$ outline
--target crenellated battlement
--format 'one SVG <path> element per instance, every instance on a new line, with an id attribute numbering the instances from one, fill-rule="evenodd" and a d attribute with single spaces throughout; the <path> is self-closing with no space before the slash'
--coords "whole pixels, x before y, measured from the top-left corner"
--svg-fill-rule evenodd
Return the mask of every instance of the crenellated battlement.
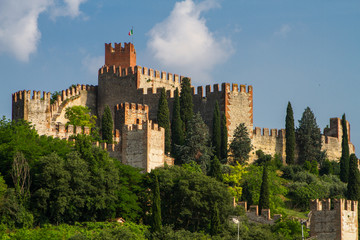
<path id="1" fill-rule="evenodd" d="M 246 89 L 246 85 L 240 85 L 240 89 L 238 86 L 238 84 L 222 83 L 221 84 L 221 88 L 220 90 L 219 84 L 207 85 L 205 87 L 205 93 L 204 91 L 204 87 L 203 86 L 199 86 L 198 85 L 196 95 L 195 93 L 195 89 L 193 89 L 193 95 L 204 97 L 204 92 L 205 94 L 205 97 L 207 97 L 213 93 L 252 93 L 253 89 L 251 85 L 247 86 L 247 88 Z M 231 88 L 229 87 L 232 86 Z"/>
<path id="2" fill-rule="evenodd" d="M 135 72 L 134 67 L 129 67 L 125 68 L 120 66 L 110 65 L 111 66 L 105 65 L 98 70 L 98 74 L 100 75 L 105 74 L 114 74 L 119 77 L 123 77 L 133 75 Z"/>
<path id="3" fill-rule="evenodd" d="M 71 99 L 80 96 L 82 91 L 90 91 L 92 92 L 97 90 L 97 86 L 89 85 L 81 85 L 79 84 L 75 86 L 77 87 L 72 87 L 61 91 L 61 95 L 58 95 L 56 100 L 55 100 L 53 104 L 50 105 L 50 110 L 52 118 L 55 115 L 59 114 L 59 110 L 62 110 L 61 107 L 62 104 L 69 99 Z"/>
<path id="4" fill-rule="evenodd" d="M 281 138 L 285 138 L 285 129 L 274 129 L 264 128 L 256 127 L 253 130 L 253 134 L 251 135 L 255 138 L 258 137 L 264 137 Z"/>
<path id="5" fill-rule="evenodd" d="M 334 200 L 329 199 L 325 199 L 319 200 L 321 199 L 316 199 L 314 200 L 310 200 L 310 209 L 312 212 L 319 211 L 336 211 L 336 210 L 357 212 L 358 208 L 358 201 L 349 200 L 343 199 L 332 199 Z"/>
<path id="6" fill-rule="evenodd" d="M 156 131 L 163 132 L 164 130 L 165 129 L 161 127 L 156 123 L 155 123 L 151 120 L 146 120 L 148 121 L 144 121 L 140 124 L 128 124 L 124 125 L 124 128 L 128 131 L 132 131 L 147 130 L 145 129 Z"/>
<path id="7" fill-rule="evenodd" d="M 128 110 L 139 113 L 141 110 L 143 113 L 147 113 L 149 110 L 149 109 L 148 105 L 146 105 L 135 103 L 130 103 L 126 102 L 124 103 L 118 104 L 115 106 L 115 110 L 117 111 L 124 110 Z"/>
<path id="8" fill-rule="evenodd" d="M 90 128 L 85 126 L 86 127 L 78 126 L 68 125 L 61 123 L 56 123 L 50 128 L 46 135 L 55 137 L 56 138 L 64 139 L 68 140 L 71 136 L 81 134 L 90 135 L 91 131 L 91 129 Z"/>
<path id="9" fill-rule="evenodd" d="M 22 90 L 24 91 L 19 91 L 12 94 L 12 98 L 13 102 L 16 102 L 26 100 L 42 100 L 47 101 L 51 99 L 51 94 L 52 93 L 43 91 L 41 95 L 41 91 L 33 91 L 33 93 L 32 95 L 30 90 Z"/>
<path id="10" fill-rule="evenodd" d="M 271 214 L 270 209 L 262 209 L 261 214 L 259 214 L 259 209 L 258 205 L 251 205 L 248 210 L 247 206 L 247 202 L 246 201 L 244 202 L 235 203 L 235 199 L 234 202 L 234 206 L 238 205 L 243 207 L 245 210 L 246 215 L 250 221 L 258 223 L 267 224 L 274 224 L 277 220 L 281 218 L 282 215 L 280 214 L 275 214 L 272 219 L 271 216 Z"/>

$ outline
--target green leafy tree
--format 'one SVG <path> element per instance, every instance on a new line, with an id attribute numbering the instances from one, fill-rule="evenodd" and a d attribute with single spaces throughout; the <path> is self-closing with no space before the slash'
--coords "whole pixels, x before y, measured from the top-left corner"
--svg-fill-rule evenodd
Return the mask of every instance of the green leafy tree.
<path id="1" fill-rule="evenodd" d="M 350 156 L 349 152 L 348 135 L 347 127 L 346 118 L 345 114 L 343 114 L 342 119 L 342 128 L 343 132 L 342 139 L 342 154 L 340 160 L 340 178 L 343 182 L 347 183 L 349 179 L 349 162 Z"/>
<path id="2" fill-rule="evenodd" d="M 214 110 L 213 115 L 213 126 L 212 131 L 213 129 L 212 136 L 212 145 L 214 148 L 214 154 L 218 157 L 216 158 L 221 159 L 221 123 L 220 110 L 218 102 L 216 101 Z"/>
<path id="3" fill-rule="evenodd" d="M 286 163 L 289 164 L 294 164 L 295 160 L 295 143 L 296 145 L 295 136 L 295 130 L 294 121 L 293 110 L 290 102 L 288 102 L 286 118 L 285 123 L 285 128 L 286 134 L 285 132 L 286 138 Z"/>
<path id="4" fill-rule="evenodd" d="M 312 162 L 313 160 L 317 161 L 321 155 L 321 137 L 320 130 L 316 122 L 316 119 L 313 113 L 309 107 L 307 107 L 304 112 L 302 116 L 301 120 L 299 120 L 299 126 L 297 129 L 297 141 L 299 148 L 299 163 L 302 164 L 306 161 Z"/>
<path id="5" fill-rule="evenodd" d="M 217 202 L 219 213 L 220 224 L 225 224 L 233 208 L 231 204 L 231 197 L 224 184 L 199 172 L 190 171 L 179 166 L 174 166 L 172 167 L 167 167 L 154 170 L 158 175 L 161 199 L 166 199 L 166 201 L 161 201 L 162 221 L 162 225 L 173 225 L 174 229 L 184 229 L 193 232 L 200 231 L 204 231 L 208 232 L 211 221 L 211 214 L 213 203 Z"/>
<path id="6" fill-rule="evenodd" d="M 311 162 L 310 172 L 309 170 L 309 172 L 317 176 L 318 174 L 319 176 L 318 163 L 318 162 L 314 160 Z"/>
<path id="7" fill-rule="evenodd" d="M 227 122 L 225 114 L 222 115 L 221 124 L 221 158 L 220 158 L 222 163 L 227 163 L 228 151 L 228 135 L 227 126 Z"/>
<path id="8" fill-rule="evenodd" d="M 360 175 L 358 167 L 358 160 L 355 154 L 351 154 L 350 157 L 349 171 L 349 175 L 347 189 L 347 198 L 350 200 L 354 200 L 359 201 L 360 199 Z"/>
<path id="9" fill-rule="evenodd" d="M 41 158 L 39 162 L 40 166 L 40 171 L 36 177 L 35 181 L 38 188 L 34 193 L 32 197 L 33 202 L 32 205 L 36 211 L 41 222 L 45 222 L 49 221 L 53 223 L 60 223 L 64 222 L 63 215 L 64 215 L 68 205 L 70 204 L 70 198 L 71 194 L 70 185 L 71 174 L 65 169 L 65 161 L 55 153 L 49 155 Z"/>
<path id="10" fill-rule="evenodd" d="M 170 124 L 169 111 L 168 104 L 166 96 L 165 88 L 162 88 L 161 93 L 159 100 L 158 106 L 157 119 L 159 126 L 164 128 L 165 130 L 165 153 L 167 153 L 171 151 L 171 147 L 170 128 Z"/>
<path id="11" fill-rule="evenodd" d="M 105 108 L 102 118 L 101 127 L 102 138 L 105 142 L 109 144 L 113 143 L 113 120 L 110 108 L 108 105 Z"/>
<path id="12" fill-rule="evenodd" d="M 244 123 L 240 123 L 235 130 L 233 140 L 230 145 L 230 149 L 232 156 L 234 162 L 238 162 L 241 164 L 245 164 L 249 158 L 249 154 L 252 148 L 251 141 L 246 127 Z"/>
<path id="13" fill-rule="evenodd" d="M 241 185 L 243 177 L 243 175 L 247 173 L 247 172 L 244 166 L 238 163 L 237 163 L 233 166 L 229 165 L 230 170 L 228 173 L 224 173 L 223 176 L 223 182 L 227 184 L 228 184 L 228 189 L 230 193 L 235 199 L 236 203 L 237 202 L 241 199 L 242 195 L 242 191 L 243 189 Z"/>
<path id="14" fill-rule="evenodd" d="M 80 106 L 75 106 L 66 108 L 65 116 L 68 120 L 67 125 L 81 126 L 82 127 L 86 126 L 90 128 L 94 128 L 96 124 L 96 121 L 97 117 L 93 115 L 91 115 L 91 111 L 88 107 L 78 105 Z"/>
<path id="15" fill-rule="evenodd" d="M 153 193 L 152 212 L 152 230 L 153 232 L 157 232 L 161 231 L 162 226 L 161 213 L 161 201 L 159 183 L 158 178 L 156 174 L 155 175 L 155 180 L 153 189 Z"/>
<path id="16" fill-rule="evenodd" d="M 219 160 L 215 154 L 213 158 L 212 158 L 210 167 L 209 176 L 213 177 L 214 178 L 219 181 L 222 181 L 223 179 L 223 178 L 221 170 L 221 164 Z"/>
<path id="17" fill-rule="evenodd" d="M 213 236 L 218 234 L 220 230 L 220 226 L 219 211 L 218 206 L 216 201 L 212 206 L 213 206 L 211 210 L 211 216 L 210 231 L 210 235 Z"/>
<path id="18" fill-rule="evenodd" d="M 270 194 L 269 185 L 268 168 L 267 164 L 266 162 L 263 166 L 263 168 L 262 181 L 260 190 L 259 207 L 259 214 L 261 214 L 262 209 L 269 209 L 270 207 Z"/>
<path id="19" fill-rule="evenodd" d="M 187 130 L 189 129 L 188 124 L 188 123 L 193 117 L 193 110 L 192 91 L 191 86 L 190 79 L 185 77 L 184 79 L 183 77 L 181 84 L 180 103 L 180 110 L 181 118 Z"/>
<path id="20" fill-rule="evenodd" d="M 171 136 L 172 156 L 174 156 L 176 161 L 178 159 L 176 150 L 177 150 L 176 146 L 178 145 L 179 146 L 184 144 L 184 131 L 183 124 L 180 113 L 180 105 L 179 92 L 177 87 L 174 94 L 173 114 L 171 128 Z"/>
<path id="21" fill-rule="evenodd" d="M 188 128 L 186 137 L 184 143 L 184 145 L 179 147 L 179 159 L 181 163 L 189 163 L 192 161 L 194 161 L 200 165 L 205 174 L 209 169 L 210 160 L 212 156 L 212 151 L 209 145 L 210 141 L 208 127 L 203 121 L 199 112 L 188 122 Z"/>

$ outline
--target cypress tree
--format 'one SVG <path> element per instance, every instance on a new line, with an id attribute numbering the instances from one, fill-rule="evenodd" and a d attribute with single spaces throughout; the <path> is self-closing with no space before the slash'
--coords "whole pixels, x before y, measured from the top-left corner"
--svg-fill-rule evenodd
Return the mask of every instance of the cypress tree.
<path id="1" fill-rule="evenodd" d="M 269 191 L 268 174 L 267 163 L 264 163 L 263 170 L 262 181 L 260 193 L 259 204 L 259 216 L 261 213 L 262 209 L 269 209 L 270 205 L 270 195 Z"/>
<path id="2" fill-rule="evenodd" d="M 220 158 L 222 163 L 227 163 L 228 149 L 228 139 L 227 122 L 225 114 L 222 115 L 221 126 L 221 158 Z"/>
<path id="3" fill-rule="evenodd" d="M 347 183 L 349 179 L 349 151 L 348 136 L 346 120 L 345 114 L 343 114 L 342 119 L 342 127 L 343 131 L 342 140 L 342 155 L 340 159 L 340 177 L 341 181 Z"/>
<path id="4" fill-rule="evenodd" d="M 302 164 L 306 161 L 312 162 L 313 160 L 317 161 L 321 156 L 321 137 L 320 130 L 316 122 L 316 119 L 313 113 L 309 107 L 307 107 L 304 112 L 302 116 L 301 120 L 299 120 L 299 126 L 297 129 L 297 141 L 299 148 L 299 163 Z"/>
<path id="5" fill-rule="evenodd" d="M 190 81 L 190 79 L 185 77 L 182 81 L 181 84 L 180 103 L 180 110 L 181 118 L 184 124 L 186 129 L 187 129 L 188 122 L 192 119 L 193 115 L 193 110 L 192 91 Z"/>
<path id="6" fill-rule="evenodd" d="M 175 91 L 175 92 L 173 108 L 172 122 L 171 127 L 171 145 L 172 153 L 171 151 L 173 157 L 177 158 L 176 149 L 176 145 L 183 145 L 184 143 L 184 137 L 183 124 L 180 113 L 180 108 L 179 91 L 177 87 Z"/>
<path id="7" fill-rule="evenodd" d="M 286 142 L 286 163 L 289 164 L 293 164 L 295 161 L 295 130 L 294 121 L 293 110 L 290 102 L 288 102 L 286 118 L 285 122 L 285 126 L 286 134 L 285 132 Z"/>
<path id="8" fill-rule="evenodd" d="M 356 200 L 356 201 L 360 200 L 360 175 L 358 167 L 358 160 L 355 154 L 351 154 L 350 158 L 349 167 L 349 175 L 347 189 L 347 198 L 350 200 Z"/>
<path id="9" fill-rule="evenodd" d="M 105 108 L 102 118 L 101 126 L 102 138 L 106 143 L 111 144 L 113 141 L 113 120 L 112 116 L 111 111 L 108 105 Z"/>
<path id="10" fill-rule="evenodd" d="M 162 88 L 160 97 L 158 105 L 157 119 L 159 127 L 163 127 L 165 130 L 165 153 L 167 153 L 171 151 L 171 147 L 170 130 L 170 126 L 169 111 L 167 99 L 166 97 L 165 88 Z"/>
<path id="11" fill-rule="evenodd" d="M 155 179 L 153 193 L 152 215 L 152 230 L 153 232 L 157 232 L 161 231 L 162 226 L 161 211 L 161 204 L 160 191 L 159 186 L 158 177 L 155 173 Z"/>
<path id="12" fill-rule="evenodd" d="M 210 176 L 221 182 L 223 179 L 221 169 L 221 164 L 219 160 L 215 154 L 211 161 L 209 175 Z"/>
<path id="13" fill-rule="evenodd" d="M 214 154 L 219 158 L 217 159 L 221 159 L 221 124 L 220 111 L 218 101 L 216 101 L 213 116 L 213 127 L 212 138 L 212 142 L 214 149 Z"/>
<path id="14" fill-rule="evenodd" d="M 219 211 L 218 207 L 217 202 L 215 202 L 211 211 L 211 216 L 210 231 L 210 235 L 213 236 L 218 234 L 219 233 L 220 223 L 219 215 Z"/>

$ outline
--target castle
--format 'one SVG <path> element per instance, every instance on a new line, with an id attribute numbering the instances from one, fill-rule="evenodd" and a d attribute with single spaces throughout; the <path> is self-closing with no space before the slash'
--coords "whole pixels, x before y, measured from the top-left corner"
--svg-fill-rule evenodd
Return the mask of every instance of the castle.
<path id="1" fill-rule="evenodd" d="M 100 122 L 106 105 L 110 107 L 114 121 L 114 133 L 115 143 L 101 146 L 109 151 L 110 155 L 129 165 L 142 168 L 146 171 L 166 164 L 172 164 L 173 161 L 164 150 L 164 129 L 155 124 L 161 88 L 165 88 L 171 117 L 174 98 L 174 92 L 177 87 L 180 91 L 182 76 L 175 74 L 167 73 L 136 65 L 136 52 L 133 43 L 115 44 L 115 48 L 110 43 L 105 45 L 105 65 L 98 70 L 98 86 L 80 85 L 64 90 L 54 103 L 50 104 L 50 93 L 34 91 L 20 91 L 12 94 L 12 120 L 25 119 L 32 123 L 40 135 L 47 135 L 65 139 L 74 134 L 83 133 L 88 134 L 90 129 L 69 125 L 66 129 L 65 109 L 77 105 L 86 106 L 90 109 L 92 114 L 97 115 Z M 266 154 L 279 154 L 285 161 L 285 130 L 253 127 L 253 87 L 238 84 L 222 83 L 220 88 L 219 84 L 207 85 L 205 89 L 201 86 L 197 87 L 197 92 L 193 87 L 193 96 L 194 112 L 200 112 L 204 121 L 209 127 L 211 134 L 213 113 L 216 101 L 218 102 L 222 113 L 226 115 L 227 120 L 228 138 L 230 144 L 235 129 L 240 123 L 244 123 L 252 140 L 253 149 L 250 158 L 252 162 L 256 157 L 255 151 L 260 149 Z M 338 160 L 341 156 L 342 127 L 340 118 L 330 118 L 330 127 L 325 129 L 322 138 L 322 150 L 326 150 L 329 160 Z M 350 153 L 356 152 L 350 140 L 350 126 L 347 121 Z"/>

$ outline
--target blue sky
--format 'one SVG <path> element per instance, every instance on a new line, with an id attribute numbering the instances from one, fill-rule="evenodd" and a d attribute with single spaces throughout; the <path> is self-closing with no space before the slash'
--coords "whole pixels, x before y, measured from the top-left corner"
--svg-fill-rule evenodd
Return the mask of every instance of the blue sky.
<path id="1" fill-rule="evenodd" d="M 294 110 L 296 125 L 305 108 L 309 106 L 315 114 L 319 126 L 323 128 L 328 124 L 331 117 L 340 117 L 344 112 L 351 125 L 351 139 L 356 147 L 360 146 L 360 99 L 357 94 L 360 88 L 360 1 L 315 0 L 311 1 L 274 0 L 262 1 L 255 0 L 241 1 L 210 0 L 198 1 L 177 1 L 155 0 L 150 1 L 80 0 L 0 0 L 0 62 L 1 76 L 0 113 L 11 119 L 11 93 L 20 90 L 38 90 L 53 91 L 66 89 L 72 84 L 97 84 L 97 71 L 104 63 L 104 42 L 127 42 L 132 40 L 127 34 L 133 25 L 138 65 L 149 67 L 191 77 L 194 86 L 225 82 L 254 85 L 254 126 L 272 128 L 284 128 L 284 121 L 287 102 L 291 101 Z"/>

